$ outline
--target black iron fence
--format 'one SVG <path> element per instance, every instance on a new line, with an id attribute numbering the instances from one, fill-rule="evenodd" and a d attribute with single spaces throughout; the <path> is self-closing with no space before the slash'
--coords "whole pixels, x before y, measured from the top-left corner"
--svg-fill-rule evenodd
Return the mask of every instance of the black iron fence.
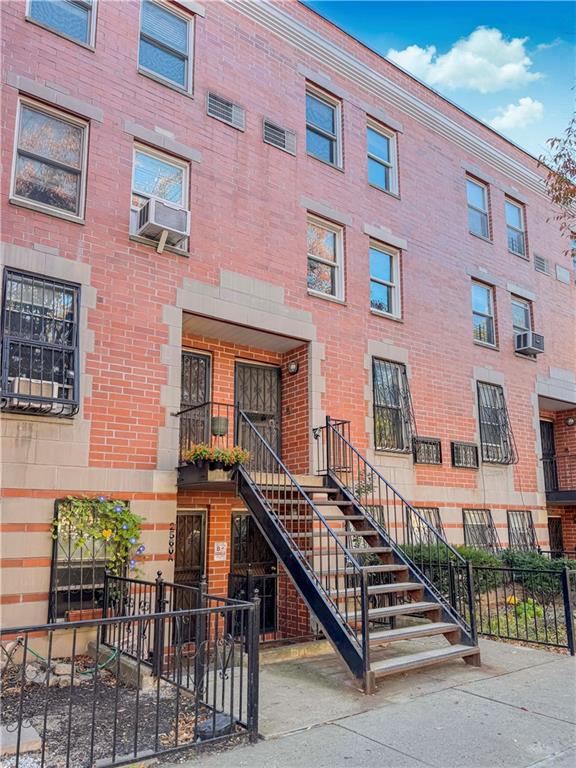
<path id="1" fill-rule="evenodd" d="M 155 612 L 153 583 L 143 583 L 140 591 L 131 579 L 130 590 L 135 607 L 151 607 L 142 614 L 132 613 L 126 600 L 120 603 L 128 614 L 90 620 L 0 630 L 2 726 L 14 733 L 14 768 L 22 767 L 24 751 L 37 768 L 86 768 L 124 765 L 138 760 L 219 741 L 258 738 L 258 643 L 260 610 L 257 599 L 252 603 L 199 595 L 197 608 Z"/>

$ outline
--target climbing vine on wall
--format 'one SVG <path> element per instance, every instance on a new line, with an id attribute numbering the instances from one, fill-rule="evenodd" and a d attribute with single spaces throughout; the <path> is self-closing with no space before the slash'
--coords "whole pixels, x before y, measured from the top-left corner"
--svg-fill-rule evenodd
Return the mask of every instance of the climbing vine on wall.
<path id="1" fill-rule="evenodd" d="M 63 536 L 73 539 L 75 547 L 85 547 L 90 554 L 94 541 L 106 543 L 107 569 L 115 575 L 122 575 L 127 566 L 133 570 L 136 566 L 136 557 L 144 553 L 145 547 L 141 543 L 141 527 L 143 518 L 133 513 L 125 501 L 100 496 L 96 498 L 88 497 L 75 497 L 69 496 L 59 504 L 57 515 L 52 524 L 52 536 L 55 540 Z"/>

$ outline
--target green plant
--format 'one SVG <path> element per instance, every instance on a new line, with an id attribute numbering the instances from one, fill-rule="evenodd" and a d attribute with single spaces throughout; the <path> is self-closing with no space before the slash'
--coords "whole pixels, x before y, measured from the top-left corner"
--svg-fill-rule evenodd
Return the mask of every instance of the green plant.
<path id="1" fill-rule="evenodd" d="M 250 453 L 239 446 L 234 446 L 231 448 L 212 447 L 206 444 L 202 443 L 200 444 L 195 444 L 183 452 L 182 457 L 183 461 L 188 463 L 199 462 L 221 462 L 225 468 L 229 468 L 241 463 L 246 463 L 250 457 Z"/>
<path id="2" fill-rule="evenodd" d="M 106 549 L 107 569 L 116 576 L 122 575 L 127 564 L 133 570 L 136 566 L 135 556 L 142 555 L 146 548 L 140 543 L 142 518 L 132 512 L 126 502 L 101 496 L 97 497 L 69 497 L 59 504 L 57 515 L 52 524 L 52 537 L 56 540 L 63 535 L 73 540 L 75 546 L 85 548 L 90 554 L 94 542 L 105 541 Z"/>
<path id="3" fill-rule="evenodd" d="M 561 573 L 566 567 L 576 569 L 576 561 L 565 559 L 551 559 L 534 551 L 504 550 L 501 555 L 503 563 L 508 567 L 514 569 L 513 577 L 515 582 L 522 585 L 528 592 L 536 594 L 539 600 L 544 603 L 548 602 L 556 595 L 560 593 L 562 588 Z M 530 569 L 526 571 L 522 569 Z"/>

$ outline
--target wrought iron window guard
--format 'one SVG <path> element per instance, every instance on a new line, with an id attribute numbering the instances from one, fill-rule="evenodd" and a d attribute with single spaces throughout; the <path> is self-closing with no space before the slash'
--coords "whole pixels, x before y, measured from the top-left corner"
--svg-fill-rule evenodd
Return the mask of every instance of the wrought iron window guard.
<path id="1" fill-rule="evenodd" d="M 471 443 L 458 441 L 451 441 L 451 462 L 453 467 L 460 468 L 464 468 L 479 469 L 479 456 L 478 447 L 475 443 Z"/>
<path id="2" fill-rule="evenodd" d="M 440 439 L 416 436 L 412 439 L 412 445 L 414 462 L 420 464 L 429 464 L 438 465 L 442 464 L 442 449 Z"/>
<path id="3" fill-rule="evenodd" d="M 493 520 L 490 509 L 463 509 L 463 514 L 464 536 L 465 546 L 497 552 L 502 548 L 498 536 Z"/>
<path id="4" fill-rule="evenodd" d="M 518 458 L 513 433 L 502 386 L 483 382 L 477 382 L 480 435 L 482 462 L 507 465 L 517 463 Z"/>

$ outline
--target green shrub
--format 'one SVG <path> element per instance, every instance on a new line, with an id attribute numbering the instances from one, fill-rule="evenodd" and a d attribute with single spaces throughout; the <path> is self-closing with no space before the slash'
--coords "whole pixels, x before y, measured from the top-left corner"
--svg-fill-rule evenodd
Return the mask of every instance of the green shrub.
<path id="1" fill-rule="evenodd" d="M 561 592 L 562 588 L 561 573 L 567 566 L 572 569 L 576 569 L 576 562 L 572 560 L 560 559 L 551 559 L 536 552 L 513 550 L 503 550 L 502 555 L 502 561 L 508 567 L 514 569 L 513 578 L 516 583 L 521 585 L 529 593 L 534 593 L 540 602 L 548 602 Z M 531 569 L 527 574 L 520 569 Z"/>

